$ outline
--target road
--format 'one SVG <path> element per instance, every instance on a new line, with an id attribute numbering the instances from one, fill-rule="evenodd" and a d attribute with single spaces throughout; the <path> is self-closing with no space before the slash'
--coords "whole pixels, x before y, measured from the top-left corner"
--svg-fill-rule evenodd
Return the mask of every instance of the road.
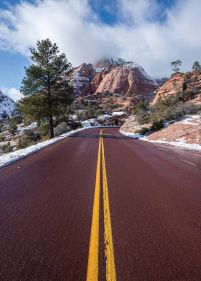
<path id="1" fill-rule="evenodd" d="M 7 281 L 117 281 L 201 281 L 201 154 L 167 147 L 127 138 L 122 135 L 114 128 L 107 128 L 102 131 L 96 128 L 82 131 L 0 170 L 0 281 Z"/>

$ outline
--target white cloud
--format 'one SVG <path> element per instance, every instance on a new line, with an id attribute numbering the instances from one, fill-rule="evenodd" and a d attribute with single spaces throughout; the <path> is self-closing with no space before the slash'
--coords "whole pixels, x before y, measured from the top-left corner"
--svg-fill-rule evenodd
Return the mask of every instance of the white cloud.
<path id="1" fill-rule="evenodd" d="M 19 52 L 27 56 L 30 47 L 35 45 L 36 41 L 42 39 L 49 38 L 57 43 L 61 51 L 65 52 L 69 60 L 75 65 L 85 62 L 93 62 L 105 56 L 122 57 L 126 59 L 131 59 L 140 64 L 153 76 L 162 76 L 170 74 L 170 62 L 177 58 L 183 60 L 183 70 L 190 69 L 192 64 L 195 60 L 201 60 L 201 38 L 198 33 L 201 25 L 201 19 L 200 15 L 201 7 L 201 0 L 176 0 L 176 4 L 169 10 L 161 10 L 156 0 L 117 0 L 119 22 L 111 26 L 105 24 L 99 20 L 98 15 L 94 13 L 87 0 L 39 0 L 32 4 L 25 1 L 18 5 L 0 12 L 0 48 Z M 162 22 L 154 18 L 159 12 L 166 16 L 166 20 Z"/>
<path id="2" fill-rule="evenodd" d="M 136 1 L 128 0 L 118 0 L 120 15 L 121 18 L 122 16 L 126 22 L 130 21 L 136 24 L 136 25 L 140 25 L 148 20 L 152 19 L 152 18 L 157 12 L 159 7 L 156 2 L 155 0 L 134 0 Z"/>
<path id="3" fill-rule="evenodd" d="M 2 92 L 16 102 L 16 101 L 20 100 L 23 96 L 18 89 L 14 88 L 10 88 L 2 87 L 1 90 Z"/>

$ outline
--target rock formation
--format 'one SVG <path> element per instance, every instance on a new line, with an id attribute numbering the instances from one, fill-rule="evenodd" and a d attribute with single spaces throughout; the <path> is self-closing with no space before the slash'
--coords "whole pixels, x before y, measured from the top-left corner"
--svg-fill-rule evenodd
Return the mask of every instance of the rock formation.
<path id="1" fill-rule="evenodd" d="M 93 95 L 97 95 L 101 93 L 113 93 L 130 96 L 138 96 L 143 99 L 152 100 L 154 96 L 154 92 L 158 87 L 158 86 L 154 79 L 148 76 L 142 67 L 134 64 L 126 63 L 121 62 L 120 66 L 120 62 L 116 62 L 112 60 L 103 60 L 95 65 L 89 64 L 83 64 L 78 67 L 74 69 L 71 79 L 71 85 L 73 86 L 75 95 L 80 96 Z"/>
<path id="2" fill-rule="evenodd" d="M 15 106 L 15 102 L 10 98 L 4 94 L 0 91 L 0 119 L 3 118 L 3 115 L 6 114 L 9 116 L 11 116 Z"/>
<path id="3" fill-rule="evenodd" d="M 176 73 L 172 75 L 170 79 L 165 82 L 158 90 L 154 99 L 153 104 L 157 103 L 159 100 L 163 100 L 171 96 L 181 93 L 188 93 L 190 94 L 192 99 L 197 98 L 200 93 L 201 95 L 201 72 L 199 71 L 192 71 L 194 72 L 180 73 Z"/>
<path id="4" fill-rule="evenodd" d="M 75 68 L 72 74 L 71 79 L 71 85 L 73 88 L 75 95 L 81 96 L 85 96 L 91 94 L 91 82 L 94 77 L 96 73 L 92 64 L 88 64 L 84 63 L 79 66 L 80 67 Z"/>
<path id="5" fill-rule="evenodd" d="M 157 132 L 151 133 L 148 137 L 149 140 L 161 140 L 170 142 L 175 141 L 180 141 L 192 144 L 197 144 L 201 145 L 201 116 L 197 115 L 191 115 L 193 116 L 189 116 L 183 120 L 176 122 L 165 128 Z"/>
<path id="6" fill-rule="evenodd" d="M 153 141 L 178 142 L 190 143 L 191 144 L 201 145 L 201 119 L 200 115 L 201 105 L 201 71 L 191 71 L 193 72 L 181 73 L 177 73 L 172 75 L 170 79 L 165 82 L 158 90 L 154 99 L 150 106 L 155 105 L 158 101 L 162 100 L 166 100 L 170 97 L 178 96 L 174 101 L 175 105 L 179 105 L 177 109 L 179 113 L 179 106 L 189 110 L 184 111 L 183 116 L 178 114 L 178 117 L 171 120 L 162 120 L 165 126 L 165 127 L 157 131 L 153 132 L 152 122 L 145 124 L 139 124 L 137 116 L 133 116 L 129 117 L 121 128 L 121 131 L 127 133 L 147 133 L 148 140 Z M 170 111 L 173 110 L 170 106 Z M 182 115 L 182 110 L 180 110 L 180 111 Z M 190 113 L 187 111 L 190 110 Z"/>

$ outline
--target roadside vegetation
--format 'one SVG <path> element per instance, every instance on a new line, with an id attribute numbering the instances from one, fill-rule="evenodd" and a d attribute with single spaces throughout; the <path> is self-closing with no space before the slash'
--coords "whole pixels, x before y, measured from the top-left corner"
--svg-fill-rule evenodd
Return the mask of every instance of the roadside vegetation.
<path id="1" fill-rule="evenodd" d="M 197 97 L 201 94 L 201 89 L 194 87 L 190 90 L 188 88 L 188 83 L 195 83 L 196 82 L 201 71 L 201 67 L 198 61 L 194 61 L 192 68 L 193 72 L 188 72 L 184 74 L 184 82 L 182 87 L 178 87 L 174 84 L 175 92 L 177 94 L 158 100 L 156 104 L 151 104 L 144 102 L 139 102 L 136 106 L 132 112 L 138 122 L 142 127 L 136 133 L 144 134 L 149 132 L 156 131 L 161 129 L 168 123 L 172 123 L 181 119 L 184 115 L 195 114 L 201 114 L 201 105 L 191 102 Z M 171 62 L 172 69 L 175 74 L 179 72 L 182 63 L 179 59 Z M 161 81 L 161 85 L 168 80 L 164 77 Z M 192 73 L 194 74 L 192 77 Z"/>
<path id="2" fill-rule="evenodd" d="M 170 123 L 178 120 L 182 118 L 182 116 L 192 114 L 201 114 L 201 105 L 193 104 L 195 103 L 190 102 L 196 95 L 193 93 L 183 91 L 174 96 L 171 96 L 163 100 L 159 100 L 156 104 L 152 105 L 147 104 L 142 102 L 137 105 L 133 112 L 136 118 L 140 125 L 152 123 L 151 127 L 144 127 L 137 132 L 143 134 L 151 131 L 155 131 L 159 130 L 163 128 L 167 122 Z"/>

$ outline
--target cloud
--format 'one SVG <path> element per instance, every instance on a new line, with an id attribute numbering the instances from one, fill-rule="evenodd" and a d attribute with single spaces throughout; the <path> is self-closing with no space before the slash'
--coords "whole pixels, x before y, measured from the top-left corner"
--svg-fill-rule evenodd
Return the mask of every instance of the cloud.
<path id="1" fill-rule="evenodd" d="M 119 0 L 118 3 L 120 13 L 120 17 L 123 17 L 125 21 L 129 22 L 134 23 L 139 26 L 140 25 L 145 22 L 152 19 L 157 13 L 158 9 L 159 11 L 159 6 L 155 0 L 134 0 L 136 1 L 128 0 Z"/>
<path id="2" fill-rule="evenodd" d="M 16 101 L 20 100 L 23 96 L 18 89 L 14 88 L 10 88 L 2 87 L 1 90 L 2 92 L 16 102 Z"/>
<path id="3" fill-rule="evenodd" d="M 42 39 L 49 38 L 57 43 L 61 51 L 65 52 L 69 60 L 75 65 L 85 62 L 93 62 L 103 57 L 122 57 L 126 59 L 132 60 L 142 65 L 152 76 L 159 77 L 170 74 L 170 61 L 180 58 L 183 62 L 183 70 L 191 69 L 191 66 L 195 60 L 201 60 L 201 38 L 198 33 L 199 27 L 201 23 L 200 10 L 201 12 L 201 0 L 175 0 L 175 4 L 172 7 L 164 9 L 164 5 L 161 6 L 157 0 L 116 0 L 116 5 L 115 9 L 118 19 L 115 24 L 109 25 L 103 22 L 91 7 L 89 0 L 39 0 L 31 3 L 24 1 L 13 7 L 0 11 L 0 48 L 2 49 L 20 53 L 27 56 L 29 53 L 29 48 L 35 45 L 36 41 Z"/>

